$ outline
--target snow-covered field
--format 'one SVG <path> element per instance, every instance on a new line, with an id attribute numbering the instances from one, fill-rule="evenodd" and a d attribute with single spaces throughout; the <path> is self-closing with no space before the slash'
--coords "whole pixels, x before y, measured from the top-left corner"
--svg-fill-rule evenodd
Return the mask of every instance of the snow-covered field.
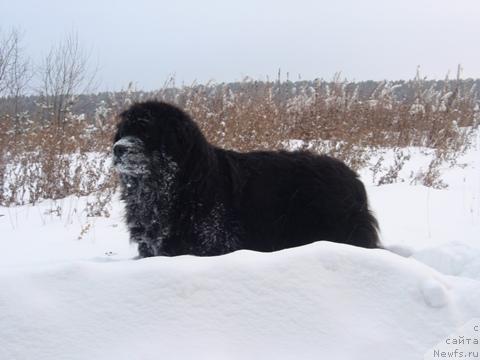
<path id="1" fill-rule="evenodd" d="M 402 359 L 435 358 L 433 352 L 447 336 L 477 339 L 474 350 L 480 358 L 480 332 L 458 333 L 466 322 L 480 325 L 480 153 L 477 147 L 461 159 L 468 166 L 444 170 L 443 178 L 450 188 L 439 190 L 402 183 L 380 186 L 369 185 L 369 172 L 361 173 L 367 183 L 372 206 L 380 222 L 383 242 L 390 250 L 369 250 L 324 242 L 270 254 L 242 251 L 215 258 L 178 257 L 132 260 L 137 251 L 128 244 L 128 236 L 122 221 L 122 204 L 114 200 L 111 218 L 89 218 L 77 210 L 86 199 L 68 198 L 56 203 L 44 202 L 39 205 L 0 209 L 0 360 L 101 359 Z M 463 350 L 462 344 L 448 348 Z"/>

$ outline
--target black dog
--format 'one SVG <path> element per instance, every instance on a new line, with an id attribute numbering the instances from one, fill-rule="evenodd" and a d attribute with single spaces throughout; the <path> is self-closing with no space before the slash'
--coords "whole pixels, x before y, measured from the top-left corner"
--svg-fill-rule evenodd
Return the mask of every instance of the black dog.
<path id="1" fill-rule="evenodd" d="M 242 153 L 221 149 L 209 144 L 197 126 L 185 112 L 167 103 L 151 101 L 136 104 L 121 114 L 113 149 L 115 167 L 119 174 L 123 199 L 126 203 L 126 216 L 132 242 L 137 242 L 140 257 L 160 255 L 171 256 L 185 254 L 206 256 L 223 254 L 240 249 L 263 251 L 273 251 L 306 244 L 320 240 L 326 240 L 370 248 L 378 247 L 377 222 L 369 210 L 365 188 L 354 171 L 338 160 L 305 152 L 258 152 Z"/>

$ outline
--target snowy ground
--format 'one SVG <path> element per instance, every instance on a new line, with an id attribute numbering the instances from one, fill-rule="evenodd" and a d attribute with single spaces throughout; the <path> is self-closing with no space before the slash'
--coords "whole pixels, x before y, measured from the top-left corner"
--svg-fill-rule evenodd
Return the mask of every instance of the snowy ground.
<path id="1" fill-rule="evenodd" d="M 33 207 L 0 208 L 0 359 L 208 359 L 421 359 L 432 355 L 436 344 L 471 320 L 480 325 L 480 168 L 480 152 L 476 149 L 464 157 L 465 168 L 445 169 L 443 178 L 450 187 L 443 191 L 405 183 L 368 187 L 372 205 L 380 222 L 384 245 L 405 256 L 382 250 L 368 250 L 324 242 L 271 254 L 242 251 L 216 258 L 153 258 L 133 261 L 136 252 L 128 243 L 120 202 L 114 201 L 111 218 L 87 218 L 76 210 L 85 199 L 68 198 L 56 203 L 46 202 Z M 368 184 L 369 177 L 366 171 L 363 175 Z"/>

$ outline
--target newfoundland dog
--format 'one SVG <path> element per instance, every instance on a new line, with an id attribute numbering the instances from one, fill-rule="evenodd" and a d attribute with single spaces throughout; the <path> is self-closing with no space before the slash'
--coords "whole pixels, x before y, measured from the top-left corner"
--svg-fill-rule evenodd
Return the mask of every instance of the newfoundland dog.
<path id="1" fill-rule="evenodd" d="M 357 174 L 342 162 L 333 158 L 304 151 L 290 152 L 261 151 L 242 153 L 218 148 L 209 144 L 191 117 L 175 106 L 163 102 L 149 101 L 135 104 L 121 114 L 113 147 L 114 165 L 120 177 L 121 193 L 126 205 L 126 219 L 132 242 L 137 243 L 140 257 L 161 255 L 170 256 L 189 254 L 203 256 L 219 255 L 241 249 L 247 249 L 266 252 L 299 246 L 321 240 L 325 240 L 369 248 L 378 247 L 377 222 L 368 207 L 366 191 Z"/>

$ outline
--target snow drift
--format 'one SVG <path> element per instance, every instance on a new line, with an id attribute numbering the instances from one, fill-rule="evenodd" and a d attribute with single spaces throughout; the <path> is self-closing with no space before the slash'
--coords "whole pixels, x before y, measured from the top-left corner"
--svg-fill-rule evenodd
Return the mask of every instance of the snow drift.
<path id="1" fill-rule="evenodd" d="M 150 258 L 141 260 L 81 261 L 50 266 L 7 268 L 0 273 L 0 312 L 2 319 L 0 329 L 0 359 L 7 359 L 234 359 L 268 358 L 273 359 L 420 359 L 428 349 L 480 311 L 480 289 L 476 280 L 455 282 L 413 259 L 407 259 L 384 250 L 368 250 L 335 243 L 321 242 L 302 247 L 269 254 L 241 251 L 216 258 L 198 258 L 187 256 L 172 258 Z"/>
<path id="2" fill-rule="evenodd" d="M 0 360 L 28 360 L 217 359 L 283 359 L 388 360 L 432 359 L 434 349 L 446 349 L 445 337 L 452 335 L 479 338 L 479 333 L 458 333 L 473 321 L 480 326 L 480 165 L 480 151 L 478 147 L 460 160 L 465 166 L 443 170 L 443 178 L 451 187 L 438 190 L 403 183 L 368 187 L 371 202 L 381 225 L 383 243 L 406 258 L 384 250 L 369 250 L 324 242 L 270 254 L 242 251 L 215 258 L 180 257 L 176 258 L 154 258 L 132 261 L 137 252 L 128 244 L 128 232 L 124 225 L 121 203 L 116 198 L 109 218 L 90 217 L 79 211 L 88 199 L 71 197 L 57 201 L 45 201 L 37 204 L 0 209 Z"/>

